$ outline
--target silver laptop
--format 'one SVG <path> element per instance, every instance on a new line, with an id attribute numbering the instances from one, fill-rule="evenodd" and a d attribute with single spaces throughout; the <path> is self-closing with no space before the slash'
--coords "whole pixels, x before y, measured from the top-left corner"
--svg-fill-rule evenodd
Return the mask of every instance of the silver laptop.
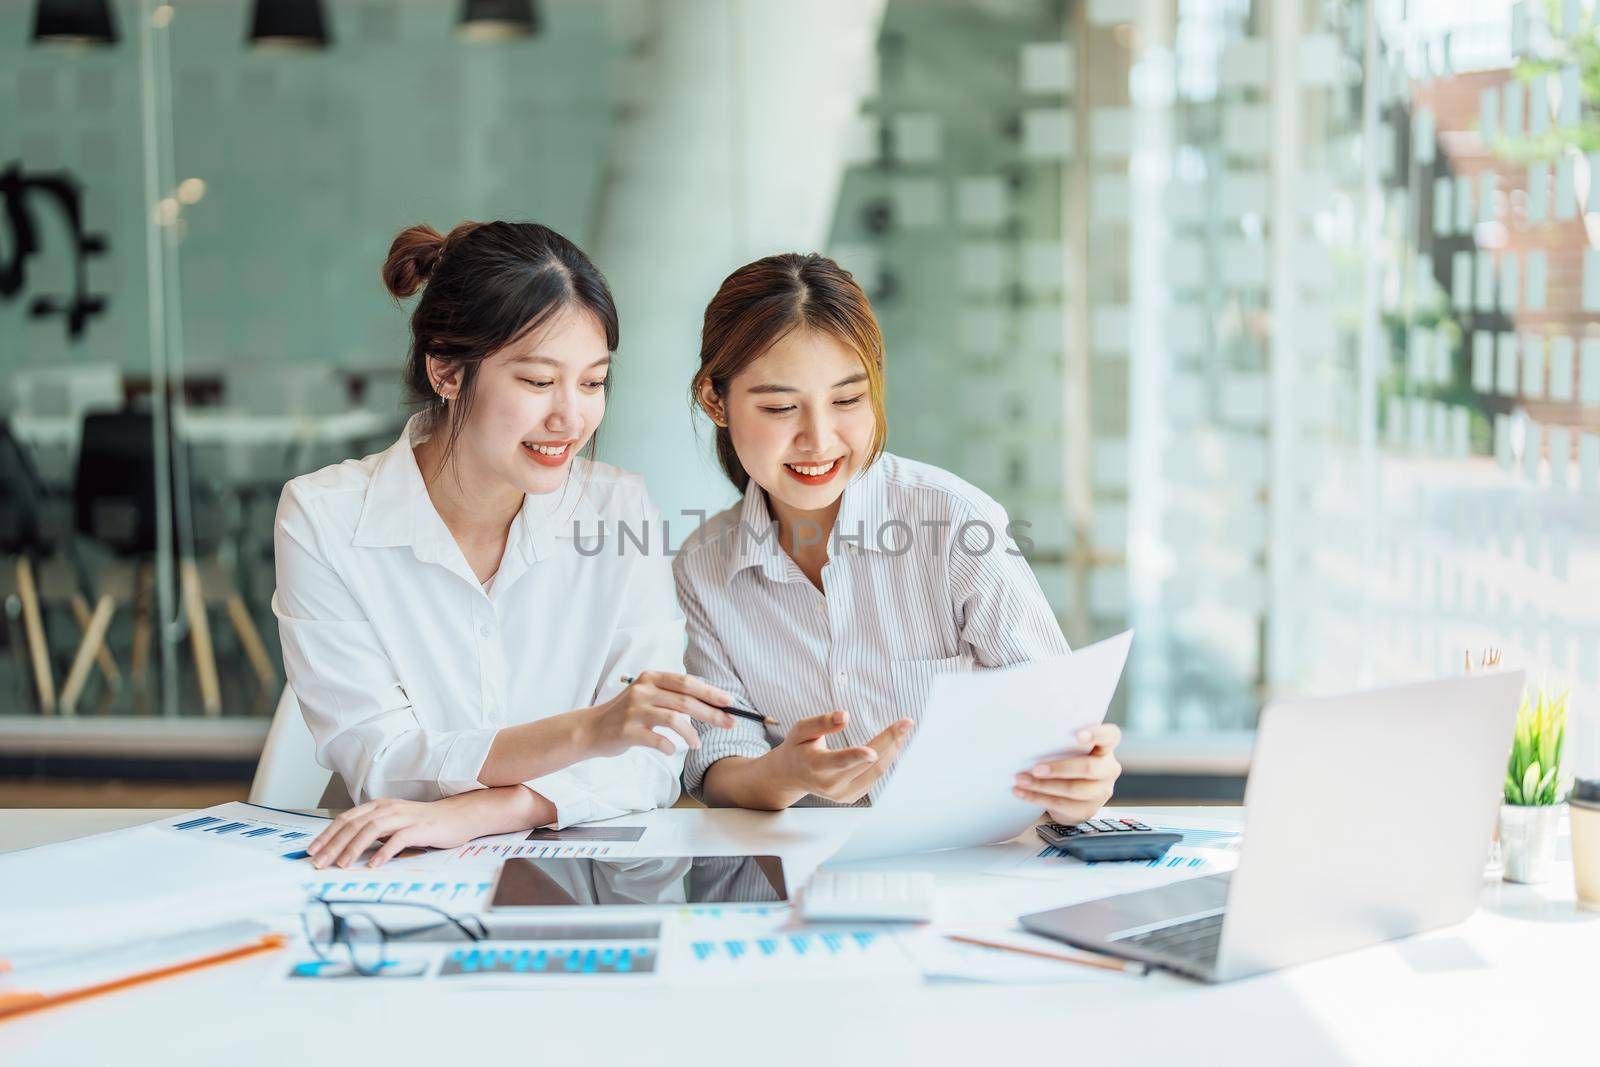
<path id="1" fill-rule="evenodd" d="M 1333 697 L 1275 703 L 1262 713 L 1246 795 L 1246 822 L 1237 870 L 1021 917 L 1024 928 L 1080 947 L 1154 965 L 1207 981 L 1227 981 L 1460 922 L 1475 910 L 1525 675 L 1519 669 Z"/>

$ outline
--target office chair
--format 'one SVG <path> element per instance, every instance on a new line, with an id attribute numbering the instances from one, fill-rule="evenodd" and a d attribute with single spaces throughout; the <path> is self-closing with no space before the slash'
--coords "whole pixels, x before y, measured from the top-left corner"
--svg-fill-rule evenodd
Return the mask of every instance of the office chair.
<path id="1" fill-rule="evenodd" d="M 157 502 L 154 418 L 149 412 L 129 411 L 91 413 L 85 417 L 73 490 L 77 531 L 134 567 L 132 600 L 134 615 L 132 674 L 141 678 L 147 669 L 151 642 L 151 596 L 157 540 Z M 223 537 L 223 518 L 216 496 L 190 485 L 185 501 L 190 517 L 186 527 L 193 530 L 193 544 L 180 544 L 179 573 L 181 598 L 205 714 L 215 716 L 221 713 L 221 692 L 198 560 L 213 556 Z M 103 591 L 96 601 L 89 627 L 61 692 L 62 713 L 71 714 L 88 673 L 88 663 L 102 646 L 117 603 L 111 594 Z M 276 675 L 259 634 L 237 590 L 225 578 L 214 579 L 246 656 L 263 684 L 276 681 Z M 179 444 L 174 440 L 168 455 L 175 459 Z M 169 484 L 180 485 L 176 474 Z"/>
<path id="2" fill-rule="evenodd" d="M 56 704 L 56 691 L 36 579 L 36 563 L 46 552 L 39 521 L 42 494 L 28 458 L 12 434 L 8 421 L 0 420 L 0 554 L 15 558 L 15 590 L 21 606 L 21 613 L 36 698 L 42 713 L 53 714 Z"/>
<path id="3" fill-rule="evenodd" d="M 250 803 L 290 809 L 315 808 L 321 806 L 332 775 L 317 763 L 313 739 L 291 686 L 285 684 L 268 730 L 248 798 Z"/>

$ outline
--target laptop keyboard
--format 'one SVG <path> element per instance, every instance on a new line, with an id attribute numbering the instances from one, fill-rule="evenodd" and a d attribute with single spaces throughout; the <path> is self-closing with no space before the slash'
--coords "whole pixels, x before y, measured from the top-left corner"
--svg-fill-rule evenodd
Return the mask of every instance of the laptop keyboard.
<path id="1" fill-rule="evenodd" d="M 1205 965 L 1214 964 L 1217 956 L 1224 916 L 1219 912 L 1118 939 L 1118 943 L 1137 946 L 1147 952 L 1193 961 Z"/>

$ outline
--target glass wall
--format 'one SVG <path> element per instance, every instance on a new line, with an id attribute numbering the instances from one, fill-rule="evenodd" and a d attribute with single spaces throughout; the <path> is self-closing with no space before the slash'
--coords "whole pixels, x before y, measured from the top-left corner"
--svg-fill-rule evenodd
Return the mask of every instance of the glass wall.
<path id="1" fill-rule="evenodd" d="M 67 48 L 30 43 L 32 3 L 0 9 L 0 162 L 7 202 L 33 221 L 26 240 L 13 215 L 0 249 L 8 448 L 0 717 L 264 723 L 284 683 L 270 607 L 272 509 L 287 477 L 392 442 L 404 417 L 398 379 L 407 326 L 376 271 L 394 232 L 417 221 L 443 229 L 464 218 L 536 218 L 591 251 L 616 290 L 624 329 L 600 457 L 642 473 L 668 517 L 730 502 L 686 401 L 704 303 L 731 268 L 773 250 L 823 249 L 852 269 L 874 299 L 888 342 L 891 449 L 950 468 L 1000 499 L 1027 528 L 1032 563 L 1074 644 L 1135 627 L 1135 653 L 1116 713 L 1135 737 L 1245 752 L 1259 706 L 1271 697 L 1460 671 L 1464 651 L 1492 645 L 1576 692 L 1582 757 L 1600 763 L 1592 721 L 1600 694 L 1600 485 L 1600 147 L 1592 112 L 1598 66 L 1592 3 L 1182 0 L 545 1 L 532 34 L 486 41 L 462 32 L 459 5 L 445 0 L 328 0 L 323 47 L 263 49 L 247 40 L 254 2 L 121 0 L 116 44 Z"/>

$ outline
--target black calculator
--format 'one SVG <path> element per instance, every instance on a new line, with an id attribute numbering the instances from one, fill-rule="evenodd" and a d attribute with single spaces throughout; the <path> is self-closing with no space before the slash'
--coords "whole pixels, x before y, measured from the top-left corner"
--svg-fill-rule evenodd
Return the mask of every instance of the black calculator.
<path id="1" fill-rule="evenodd" d="M 1050 822 L 1039 824 L 1036 828 L 1038 835 L 1047 843 L 1066 854 L 1083 861 L 1155 860 L 1163 857 L 1170 847 L 1182 840 L 1182 833 L 1155 829 L 1136 820 L 1121 818 L 1103 818 L 1072 825 Z"/>

